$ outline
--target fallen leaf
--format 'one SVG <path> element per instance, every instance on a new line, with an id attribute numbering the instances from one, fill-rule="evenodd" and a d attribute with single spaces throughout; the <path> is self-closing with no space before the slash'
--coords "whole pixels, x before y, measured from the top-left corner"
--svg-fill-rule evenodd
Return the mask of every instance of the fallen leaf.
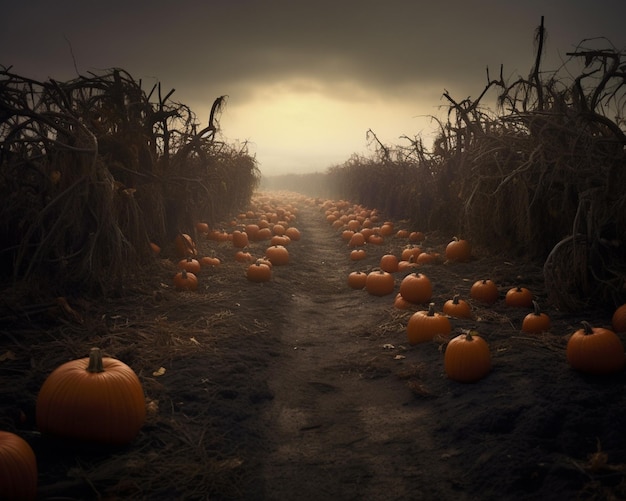
<path id="1" fill-rule="evenodd" d="M 164 367 L 160 367 L 157 371 L 154 371 L 152 375 L 156 377 L 161 376 L 165 374 L 166 370 Z"/>

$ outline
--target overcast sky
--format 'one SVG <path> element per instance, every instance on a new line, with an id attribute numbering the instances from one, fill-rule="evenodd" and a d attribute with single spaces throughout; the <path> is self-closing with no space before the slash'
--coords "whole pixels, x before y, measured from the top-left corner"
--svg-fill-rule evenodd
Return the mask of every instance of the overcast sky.
<path id="1" fill-rule="evenodd" d="M 583 39 L 607 37 L 619 51 L 626 49 L 626 0 L 476 0 L 411 1 L 407 0 L 195 0 L 161 1 L 17 0 L 3 3 L 0 19 L 0 65 L 11 66 L 14 73 L 41 80 L 49 78 L 67 80 L 83 74 L 120 67 L 142 82 L 147 92 L 157 80 L 165 91 L 177 89 L 171 99 L 189 105 L 205 126 L 213 100 L 222 95 L 230 96 L 221 118 L 222 135 L 229 141 L 248 141 L 264 174 L 320 171 L 347 160 L 352 153 L 367 154 L 366 131 L 371 128 L 385 144 L 403 144 L 402 135 L 431 137 L 437 126 L 427 117 L 442 116 L 442 95 L 445 89 L 457 100 L 478 96 L 486 84 L 486 66 L 495 77 L 502 63 L 506 79 L 529 74 L 535 55 L 533 36 L 543 14 L 547 33 L 544 69 L 555 69 Z"/>

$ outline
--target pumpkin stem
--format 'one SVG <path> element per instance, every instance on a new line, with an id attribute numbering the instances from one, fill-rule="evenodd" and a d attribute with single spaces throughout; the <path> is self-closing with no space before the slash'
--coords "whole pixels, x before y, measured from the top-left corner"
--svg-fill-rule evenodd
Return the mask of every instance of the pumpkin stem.
<path id="1" fill-rule="evenodd" d="M 476 331 L 468 330 L 466 333 L 465 340 L 468 341 L 473 341 L 473 336 L 477 334 L 477 332 Z"/>
<path id="2" fill-rule="evenodd" d="M 435 314 L 435 303 L 429 303 L 429 307 L 428 311 L 427 316 L 434 316 Z"/>
<path id="3" fill-rule="evenodd" d="M 459 295 L 457 294 L 456 293 L 453 297 L 453 304 L 458 305 L 459 303 Z"/>
<path id="4" fill-rule="evenodd" d="M 104 372 L 102 354 L 99 348 L 95 347 L 90 350 L 89 357 L 89 361 L 88 366 L 86 370 L 91 373 L 95 373 Z"/>
<path id="5" fill-rule="evenodd" d="M 534 315 L 539 316 L 541 315 L 541 311 L 539 305 L 537 301 L 533 300 L 532 302 L 534 310 Z"/>
<path id="6" fill-rule="evenodd" d="M 593 334 L 593 329 L 590 323 L 586 321 L 582 321 L 581 323 L 583 327 L 584 334 L 587 335 Z"/>

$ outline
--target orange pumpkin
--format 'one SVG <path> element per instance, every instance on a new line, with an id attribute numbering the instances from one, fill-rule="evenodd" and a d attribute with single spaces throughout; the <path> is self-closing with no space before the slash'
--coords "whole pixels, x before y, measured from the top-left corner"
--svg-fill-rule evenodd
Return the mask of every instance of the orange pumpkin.
<path id="1" fill-rule="evenodd" d="M 246 271 L 246 278 L 250 281 L 259 283 L 260 282 L 266 282 L 271 279 L 272 271 L 270 267 L 266 264 L 257 261 L 249 266 Z"/>
<path id="2" fill-rule="evenodd" d="M 175 251 L 177 256 L 183 258 L 181 257 L 193 256 L 197 255 L 196 245 L 191 236 L 185 233 L 178 233 L 174 240 Z"/>
<path id="3" fill-rule="evenodd" d="M 626 361 L 624 353 L 624 347 L 619 337 L 612 330 L 599 327 L 592 327 L 588 322 L 582 321 L 582 328 L 574 332 L 568 340 L 566 348 L 566 357 L 569 364 L 572 368 L 583 372 L 595 375 L 605 375 L 622 371 Z"/>
<path id="4" fill-rule="evenodd" d="M 274 245 L 266 248 L 265 256 L 273 265 L 278 266 L 284 265 L 288 264 L 289 260 L 289 253 L 286 247 L 281 245 Z"/>
<path id="5" fill-rule="evenodd" d="M 36 500 L 38 475 L 36 457 L 32 448 L 24 439 L 13 433 L 6 431 L 0 431 L 0 500 Z"/>
<path id="6" fill-rule="evenodd" d="M 406 330 L 409 344 L 413 345 L 433 340 L 437 336 L 448 336 L 451 331 L 451 324 L 447 317 L 439 313 L 435 312 L 434 303 L 430 303 L 428 311 L 419 311 L 413 314 L 409 319 Z"/>
<path id="7" fill-rule="evenodd" d="M 452 299 L 446 301 L 442 309 L 443 313 L 453 317 L 462 318 L 472 318 L 472 314 L 470 305 L 465 301 L 459 298 L 459 294 L 455 294 Z"/>
<path id="8" fill-rule="evenodd" d="M 465 334 L 462 334 L 452 339 L 447 345 L 444 357 L 444 369 L 448 378 L 458 382 L 467 383 L 473 383 L 485 377 L 491 370 L 491 355 L 488 343 L 473 330 Z"/>
<path id="9" fill-rule="evenodd" d="M 499 292 L 495 283 L 489 279 L 484 279 L 475 282 L 470 289 L 470 297 L 481 303 L 488 304 L 492 304 L 496 302 L 499 296 Z"/>
<path id="10" fill-rule="evenodd" d="M 391 254 L 386 254 L 381 257 L 379 266 L 382 270 L 390 273 L 394 273 L 398 271 L 398 259 L 395 255 Z"/>
<path id="11" fill-rule="evenodd" d="M 242 251 L 244 250 L 240 250 L 236 252 L 234 257 L 237 262 L 244 263 L 249 263 L 253 261 L 254 261 L 254 257 L 250 252 Z"/>
<path id="12" fill-rule="evenodd" d="M 455 262 L 466 262 L 470 260 L 471 256 L 471 247 L 468 241 L 455 237 L 452 241 L 447 244 L 445 251 L 445 256 L 447 260 Z"/>
<path id="13" fill-rule="evenodd" d="M 366 284 L 367 277 L 367 273 L 359 271 L 352 271 L 348 276 L 348 285 L 353 289 L 361 289 L 365 288 Z"/>
<path id="14" fill-rule="evenodd" d="M 173 280 L 175 288 L 179 290 L 195 291 L 198 286 L 198 280 L 195 274 L 187 271 L 183 269 L 183 270 L 175 275 Z"/>
<path id="15" fill-rule="evenodd" d="M 537 302 L 533 300 L 534 311 L 525 316 L 522 322 L 522 331 L 526 333 L 541 333 L 549 330 L 551 326 L 551 322 L 549 316 L 541 311 Z"/>
<path id="16" fill-rule="evenodd" d="M 612 327 L 615 332 L 626 332 L 626 303 L 617 308 L 612 316 Z"/>
<path id="17" fill-rule="evenodd" d="M 425 240 L 425 236 L 423 232 L 419 231 L 411 231 L 409 235 L 409 241 L 414 242 L 421 242 Z"/>
<path id="18" fill-rule="evenodd" d="M 76 440 L 113 445 L 124 445 L 130 443 L 136 436 L 144 423 L 146 415 L 145 398 L 141 384 L 136 374 L 130 367 L 119 360 L 109 357 L 103 357 L 98 348 L 93 348 L 88 357 L 70 361 L 58 367 L 47 377 L 40 390 L 36 403 L 36 419 L 39 430 L 43 433 Z"/>
<path id="19" fill-rule="evenodd" d="M 299 241 L 301 238 L 301 233 L 298 228 L 294 227 L 295 226 L 291 226 L 285 229 L 285 236 L 289 237 L 292 241 Z"/>
<path id="20" fill-rule="evenodd" d="M 221 265 L 221 262 L 219 258 L 212 256 L 204 256 L 199 259 L 199 260 L 201 267 L 217 267 Z"/>
<path id="21" fill-rule="evenodd" d="M 401 280 L 399 291 L 403 298 L 412 303 L 420 304 L 428 302 L 432 297 L 432 285 L 430 279 L 422 273 L 415 272 L 407 275 Z"/>
<path id="22" fill-rule="evenodd" d="M 368 273 L 365 288 L 369 294 L 377 296 L 384 296 L 393 293 L 395 286 L 395 281 L 393 275 L 380 269 Z"/>
<path id="23" fill-rule="evenodd" d="M 247 233 L 245 231 L 237 230 L 232 231 L 232 242 L 234 247 L 239 248 L 244 248 L 249 245 L 249 241 Z"/>
<path id="24" fill-rule="evenodd" d="M 518 286 L 508 290 L 505 296 L 505 302 L 508 306 L 517 307 L 533 307 L 533 295 L 529 289 L 522 287 Z"/>
<path id="25" fill-rule="evenodd" d="M 186 257 L 188 258 L 183 259 L 178 262 L 178 268 L 186 270 L 188 272 L 194 273 L 199 273 L 201 268 L 200 262 L 196 259 L 191 257 Z"/>
<path id="26" fill-rule="evenodd" d="M 350 259 L 354 261 L 356 261 L 364 259 L 367 257 L 366 251 L 363 249 L 352 249 L 350 253 Z"/>

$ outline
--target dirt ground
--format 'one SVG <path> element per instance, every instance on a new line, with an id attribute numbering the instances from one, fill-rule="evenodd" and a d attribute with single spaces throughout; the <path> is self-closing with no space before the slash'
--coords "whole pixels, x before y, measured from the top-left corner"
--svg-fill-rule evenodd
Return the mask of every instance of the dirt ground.
<path id="1" fill-rule="evenodd" d="M 199 292 L 177 292 L 170 286 L 175 264 L 163 258 L 161 276 L 146 276 L 126 297 L 101 301 L 68 298 L 71 311 L 46 298 L 27 296 L 15 290 L 4 291 L 0 314 L 0 427 L 25 437 L 39 458 L 39 499 L 139 499 L 378 500 L 626 499 L 626 432 L 624 374 L 601 378 L 582 375 L 568 368 L 565 357 L 566 338 L 586 319 L 596 326 L 610 325 L 610 310 L 562 313 L 547 306 L 541 267 L 474 249 L 472 262 L 424 265 L 418 270 L 431 278 L 437 310 L 455 293 L 468 300 L 471 283 L 484 277 L 495 280 L 502 298 L 489 309 L 473 303 L 473 320 L 451 319 L 454 334 L 473 327 L 490 343 L 494 370 L 475 385 L 447 380 L 442 366 L 446 339 L 415 346 L 407 344 L 406 325 L 413 311 L 393 308 L 393 295 L 378 297 L 347 287 L 348 272 L 376 268 L 383 253 L 398 253 L 408 242 L 392 236 L 381 246 L 367 245 L 368 259 L 351 262 L 347 244 L 326 220 L 318 200 L 276 193 L 271 200 L 292 203 L 302 238 L 289 244 L 290 264 L 274 267 L 272 282 L 257 284 L 246 281 L 243 264 L 235 262 L 233 244 L 198 240 L 201 254 L 213 253 L 222 258 L 222 267 L 201 271 Z M 128 364 L 137 372 L 144 387 L 148 408 L 147 422 L 132 445 L 119 449 L 72 443 L 38 434 L 34 421 L 37 392 L 48 373 L 64 361 L 85 356 L 93 345 Z M 517 284 L 529 288 L 552 319 L 551 332 L 534 336 L 521 333 L 521 321 L 530 310 L 506 307 L 503 293 Z M 428 235 L 423 247 L 442 252 L 451 235 Z M 249 251 L 261 258 L 268 242 L 252 242 Z M 396 291 L 406 272 L 396 273 Z"/>

